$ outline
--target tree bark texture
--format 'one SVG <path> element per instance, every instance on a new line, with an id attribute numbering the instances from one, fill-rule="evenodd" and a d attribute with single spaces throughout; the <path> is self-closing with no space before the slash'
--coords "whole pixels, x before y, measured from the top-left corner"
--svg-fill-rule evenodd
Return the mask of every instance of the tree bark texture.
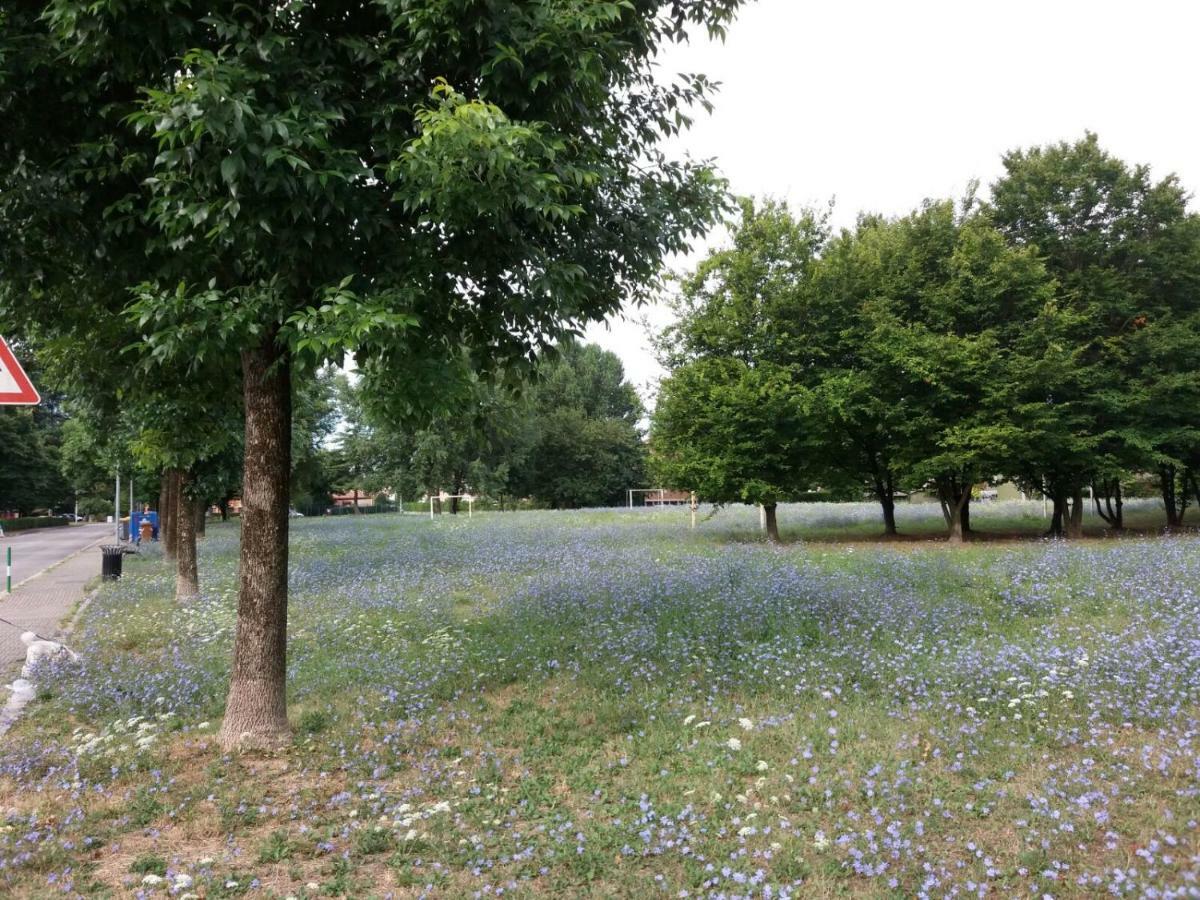
<path id="1" fill-rule="evenodd" d="M 1099 481 L 1093 480 L 1092 485 L 1092 496 L 1095 512 L 1113 531 L 1123 531 L 1123 501 L 1120 482 L 1120 478 L 1104 478 Z M 1101 499 L 1105 502 L 1102 508 Z"/>
<path id="2" fill-rule="evenodd" d="M 777 520 L 777 504 L 773 502 L 771 503 L 763 504 L 762 508 L 765 514 L 765 520 L 767 537 L 769 542 L 774 543 L 780 543 L 780 538 Z"/>
<path id="3" fill-rule="evenodd" d="M 1051 493 L 1053 508 L 1050 527 L 1049 526 L 1048 535 L 1054 537 L 1062 537 L 1064 534 L 1064 524 L 1066 517 L 1066 497 L 1060 490 L 1054 489 Z"/>
<path id="4" fill-rule="evenodd" d="M 195 501 L 188 494 L 187 490 L 191 480 L 187 472 L 179 472 L 177 504 L 179 513 L 177 521 L 176 590 L 176 602 L 186 602 L 194 600 L 199 594 L 198 568 L 197 563 Z"/>
<path id="5" fill-rule="evenodd" d="M 289 735 L 286 702 L 286 641 L 289 483 L 291 434 L 291 394 L 289 360 L 270 332 L 259 346 L 242 352 L 245 430 L 244 475 L 242 499 L 239 604 L 231 682 L 220 738 L 224 750 L 278 747 Z"/>
<path id="6" fill-rule="evenodd" d="M 1072 492 L 1069 524 L 1067 536 L 1073 539 L 1077 539 L 1083 537 L 1083 513 L 1084 505 L 1082 485 L 1075 485 Z"/>
<path id="7" fill-rule="evenodd" d="M 166 470 L 165 475 L 167 483 L 166 502 L 161 518 L 160 527 L 160 536 L 163 547 L 164 555 L 168 560 L 174 561 L 177 555 L 178 514 L 179 498 L 179 485 L 178 470 L 171 468 Z"/>
<path id="8" fill-rule="evenodd" d="M 971 487 L 970 483 L 956 476 L 946 476 L 937 480 L 936 484 L 944 515 L 947 520 L 949 531 L 949 543 L 964 543 L 969 532 L 969 520 L 964 514 L 970 499 Z"/>
<path id="9" fill-rule="evenodd" d="M 895 495 L 894 480 L 890 471 L 885 474 L 880 473 L 877 467 L 873 477 L 873 485 L 875 494 L 881 506 L 885 527 L 885 535 L 894 536 L 898 534 L 895 516 Z"/>
<path id="10" fill-rule="evenodd" d="M 166 542 L 166 515 L 169 504 L 169 470 L 164 470 L 160 476 L 160 490 L 158 508 L 158 539 L 161 545 L 165 548 Z"/>
<path id="11" fill-rule="evenodd" d="M 890 497 L 881 502 L 883 509 L 883 515 L 885 527 L 885 535 L 890 536 L 896 536 L 898 533 L 895 514 L 895 503 L 893 498 Z"/>
<path id="12" fill-rule="evenodd" d="M 1177 528 L 1182 527 L 1188 503 L 1186 490 L 1180 491 L 1177 487 L 1177 471 L 1175 466 L 1171 465 L 1160 466 L 1160 486 L 1166 514 L 1168 528 Z"/>

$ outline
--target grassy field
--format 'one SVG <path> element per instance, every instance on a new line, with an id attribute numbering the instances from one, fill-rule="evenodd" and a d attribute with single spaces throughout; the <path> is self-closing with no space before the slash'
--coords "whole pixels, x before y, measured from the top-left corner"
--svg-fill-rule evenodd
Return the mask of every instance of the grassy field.
<path id="1" fill-rule="evenodd" d="M 1200 542 L 1195 535 L 1063 542 L 990 540 L 954 549 L 930 541 L 881 544 L 871 505 L 784 507 L 782 548 L 760 543 L 754 510 L 726 509 L 689 532 L 686 510 L 495 514 L 438 518 L 388 515 L 293 521 L 290 683 L 295 742 L 283 755 L 223 758 L 215 746 L 234 619 L 237 526 L 211 527 L 202 547 L 203 602 L 177 608 L 167 568 L 152 550 L 126 563 L 126 579 L 101 589 L 73 640 L 84 661 L 38 672 L 39 700 L 0 747 L 0 892 L 10 896 L 562 896 L 625 897 L 1198 896 L 1200 880 Z M 975 526 L 998 537 L 1042 529 L 1041 505 L 989 504 L 975 510 Z M 940 530 L 936 506 L 902 508 L 901 529 L 919 537 Z M 1131 512 L 1144 528 L 1156 523 L 1150 504 Z"/>

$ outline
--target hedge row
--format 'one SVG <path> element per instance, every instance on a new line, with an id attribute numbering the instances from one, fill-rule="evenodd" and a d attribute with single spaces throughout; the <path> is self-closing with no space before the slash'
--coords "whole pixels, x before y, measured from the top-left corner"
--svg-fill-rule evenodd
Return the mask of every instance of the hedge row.
<path id="1" fill-rule="evenodd" d="M 70 523 L 64 518 L 49 516 L 38 516 L 34 517 L 20 517 L 13 519 L 0 520 L 0 526 L 6 532 L 13 532 L 43 528 L 66 526 Z"/>

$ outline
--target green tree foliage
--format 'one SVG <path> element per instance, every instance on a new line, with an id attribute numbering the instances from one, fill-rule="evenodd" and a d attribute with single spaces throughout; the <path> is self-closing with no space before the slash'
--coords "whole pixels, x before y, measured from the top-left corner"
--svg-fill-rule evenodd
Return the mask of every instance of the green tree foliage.
<path id="1" fill-rule="evenodd" d="M 626 380 L 618 357 L 597 347 L 570 342 L 542 357 L 532 378 L 520 384 L 498 385 L 476 380 L 462 402 L 422 429 L 405 429 L 387 416 L 389 405 L 372 403 L 361 387 L 346 384 L 341 392 L 342 428 L 337 449 L 328 454 L 339 489 L 369 492 L 393 490 L 404 496 L 474 493 L 506 502 L 510 498 L 525 498 L 557 508 L 619 504 L 626 488 L 644 480 L 644 449 L 638 424 L 644 411 L 636 391 Z M 457 511 L 458 501 L 451 501 L 451 511 Z"/>
<path id="2" fill-rule="evenodd" d="M 971 490 L 978 482 L 1005 476 L 1054 500 L 1051 534 L 1080 534 L 1084 491 L 1090 484 L 1097 510 L 1115 528 L 1121 528 L 1121 481 L 1136 472 L 1157 472 L 1170 526 L 1179 525 L 1190 501 L 1200 502 L 1196 471 L 1200 359 L 1200 224 L 1174 176 L 1159 180 L 1110 156 L 1090 134 L 1079 142 L 1010 153 L 990 203 L 928 202 L 906 218 L 860 217 L 855 227 L 829 237 L 822 216 L 745 202 L 727 248 L 713 252 L 683 284 L 676 306 L 680 321 L 664 333 L 658 349 L 668 371 L 652 433 L 655 454 L 680 488 L 698 488 L 713 499 L 744 499 L 770 485 L 778 496 L 807 482 L 837 491 L 863 485 L 881 502 L 886 531 L 894 534 L 896 493 L 928 489 L 940 498 L 953 539 L 968 533 Z M 797 432 L 790 442 L 768 428 L 770 420 Z M 768 383 L 779 395 L 779 413 L 769 403 Z M 749 450 L 755 442 L 765 450 L 761 459 Z"/>
<path id="3" fill-rule="evenodd" d="M 1121 471 L 1152 469 L 1160 474 L 1170 525 L 1182 522 L 1175 487 L 1191 478 L 1198 444 L 1195 412 L 1199 377 L 1194 348 L 1200 339 L 1200 222 L 1187 208 L 1187 195 L 1174 175 L 1155 181 L 1146 166 L 1131 166 L 1103 151 L 1095 134 L 1081 140 L 1008 153 L 1004 159 L 1005 174 L 993 185 L 990 215 L 997 226 L 1017 245 L 1035 249 L 1059 284 L 1054 308 L 1034 322 L 1025 340 L 1025 352 L 1035 359 L 1023 407 L 1036 422 L 1017 470 L 1055 499 L 1057 530 L 1069 498 L 1074 498 L 1072 524 L 1077 531 L 1083 486 L 1091 482 L 1100 494 L 1119 496 Z M 1119 527 L 1119 504 L 1109 518 Z"/>
<path id="4" fill-rule="evenodd" d="M 779 540 L 775 511 L 778 503 L 810 487 L 809 476 L 805 467 L 804 426 L 788 369 L 772 364 L 753 365 L 731 358 L 701 358 L 677 367 L 662 384 L 654 415 L 651 441 L 653 470 L 660 483 L 695 491 L 707 501 L 759 503 L 766 511 L 768 539 Z"/>
<path id="5" fill-rule="evenodd" d="M 335 430 L 342 411 L 338 403 L 342 397 L 341 378 L 332 367 L 321 369 L 310 378 L 300 378 L 295 381 L 292 392 L 291 501 L 296 508 L 304 510 L 324 509 L 328 504 L 333 485 L 327 454 L 327 444 Z"/>
<path id="6" fill-rule="evenodd" d="M 62 425 L 30 409 L 18 408 L 0 408 L 0 454 L 4 460 L 0 467 L 0 510 L 28 516 L 36 510 L 47 509 L 53 511 L 68 508 L 73 501 L 73 495 L 66 480 L 60 475 L 61 435 Z"/>
<path id="7" fill-rule="evenodd" d="M 960 215 L 951 202 L 927 203 L 921 210 L 896 221 L 872 220 L 844 240 L 867 243 L 870 263 L 857 270 L 857 291 L 829 299 L 842 303 L 842 318 L 860 343 L 860 366 L 876 389 L 868 402 L 876 410 L 881 400 L 889 405 L 875 419 L 886 421 L 891 442 L 886 455 L 906 488 L 933 490 L 941 501 L 952 539 L 961 540 L 968 529 L 971 486 L 1002 472 L 1024 427 L 1012 414 L 1013 389 L 1007 338 L 1016 323 L 1028 321 L 1052 297 L 1052 286 L 1040 262 L 1029 249 L 1013 249 L 975 208 L 969 196 Z M 818 387 L 818 397 L 832 395 Z"/>
<path id="8" fill-rule="evenodd" d="M 568 343 L 544 361 L 524 403 L 526 455 L 513 463 L 511 478 L 514 493 L 556 508 L 590 507 L 620 504 L 627 488 L 645 483 L 645 451 L 639 424 L 645 410 L 633 386 L 626 381 L 620 360 L 614 354 L 592 345 Z"/>
<path id="9" fill-rule="evenodd" d="M 707 501 L 761 503 L 767 510 L 768 536 L 777 540 L 776 504 L 812 487 L 817 476 L 802 410 L 806 397 L 796 376 L 817 364 L 814 343 L 803 336 L 814 308 L 808 303 L 811 274 L 828 234 L 825 216 L 807 210 L 795 218 L 784 204 L 768 202 L 759 207 L 745 199 L 727 247 L 713 252 L 684 279 L 674 307 L 679 321 L 665 331 L 657 343 L 660 358 L 670 374 L 663 383 L 653 419 L 651 446 L 655 474 L 664 483 L 698 492 Z"/>
<path id="10" fill-rule="evenodd" d="M 26 346 L 16 345 L 13 349 L 27 374 L 39 385 L 43 400 L 37 407 L 0 407 L 0 511 L 31 515 L 34 510 L 58 511 L 69 507 L 74 500 L 70 481 L 60 471 L 64 439 L 64 414 L 60 395 L 48 389 L 35 357 Z"/>
<path id="11" fill-rule="evenodd" d="M 286 547 L 292 374 L 354 353 L 366 384 L 407 412 L 436 408 L 453 373 L 449 357 L 482 371 L 530 360 L 535 349 L 650 292 L 661 260 L 704 229 L 721 200 L 721 186 L 707 167 L 668 160 L 658 145 L 687 124 L 691 106 L 706 103 L 711 86 L 700 76 L 665 84 L 653 76 L 656 54 L 695 25 L 719 34 L 739 0 L 637 0 L 627 3 L 468 2 L 207 4 L 202 11 L 178 2 L 131 10 L 124 2 L 50 0 L 4 13 L 2 47 L 6 105 L 0 238 L 22 283 L 5 282 L 4 304 L 26 304 L 32 289 L 65 304 L 67 281 L 44 264 L 61 256 L 60 268 L 106 265 L 114 274 L 112 293 L 123 298 L 131 268 L 116 256 L 140 251 L 145 271 L 128 312 L 153 360 L 240 360 L 245 397 L 245 523 L 234 671 L 223 733 L 225 746 L 274 741 L 287 730 L 283 686 L 286 610 Z M 81 318 L 88 296 L 62 318 Z"/>

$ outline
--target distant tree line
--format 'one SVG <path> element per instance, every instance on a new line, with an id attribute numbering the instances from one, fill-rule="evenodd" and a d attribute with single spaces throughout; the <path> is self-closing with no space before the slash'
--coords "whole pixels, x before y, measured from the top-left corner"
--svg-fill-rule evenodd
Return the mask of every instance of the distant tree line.
<path id="1" fill-rule="evenodd" d="M 831 233 L 827 211 L 792 212 L 782 203 L 744 201 L 728 247 L 710 254 L 683 283 L 676 301 L 678 321 L 660 336 L 659 351 L 669 374 L 662 385 L 651 429 L 652 466 L 660 479 L 714 501 L 764 504 L 772 537 L 778 537 L 774 505 L 817 487 L 849 494 L 871 493 L 880 503 L 886 533 L 896 533 L 894 502 L 905 490 L 935 491 L 954 541 L 970 533 L 971 486 L 1000 476 L 1053 501 L 1052 535 L 1080 535 L 1086 493 L 1109 528 L 1123 528 L 1122 487 L 1138 473 L 1157 478 L 1169 527 L 1180 526 L 1190 503 L 1200 504 L 1200 222 L 1176 176 L 1153 180 L 1146 166 L 1132 166 L 1108 154 L 1091 133 L 1082 140 L 1009 153 L 988 199 L 971 192 L 962 202 L 930 201 L 901 219 L 863 214 L 854 228 Z"/>
<path id="2" fill-rule="evenodd" d="M 360 491 L 367 497 L 383 491 L 412 499 L 437 493 L 486 495 L 504 505 L 521 499 L 557 509 L 619 503 L 627 487 L 643 483 L 646 452 L 638 425 L 645 411 L 635 389 L 625 379 L 621 362 L 614 354 L 591 345 L 567 343 L 542 358 L 533 377 L 518 379 L 515 383 L 470 381 L 456 407 L 418 428 L 406 427 L 360 388 L 342 376 L 334 398 L 343 424 L 322 457 L 330 489 L 349 493 Z M 451 511 L 457 512 L 458 500 L 452 500 Z"/>
<path id="3" fill-rule="evenodd" d="M 38 511 L 59 512 L 73 501 L 71 487 L 60 471 L 64 440 L 64 415 L 59 395 L 46 391 L 41 404 L 33 407 L 0 407 L 0 513 L 29 516 Z M 19 343 L 14 349 L 23 368 L 35 379 L 41 380 L 34 359 Z"/>

